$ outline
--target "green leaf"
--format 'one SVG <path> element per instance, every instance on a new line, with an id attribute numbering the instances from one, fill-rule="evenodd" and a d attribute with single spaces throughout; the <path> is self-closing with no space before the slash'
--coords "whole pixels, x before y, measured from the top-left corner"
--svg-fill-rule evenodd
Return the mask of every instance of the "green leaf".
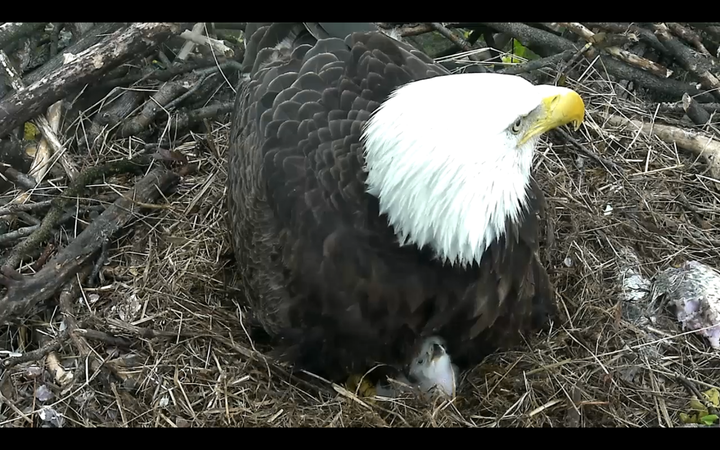
<path id="1" fill-rule="evenodd" d="M 36 140 L 39 136 L 39 131 L 37 127 L 33 124 L 30 122 L 26 122 L 24 125 L 24 137 L 23 137 L 25 141 L 32 141 Z"/>
<path id="2" fill-rule="evenodd" d="M 695 417 L 689 415 L 681 412 L 679 415 L 681 422 L 686 423 L 694 423 L 696 422 Z"/>
<path id="3" fill-rule="evenodd" d="M 526 47 L 521 44 L 518 40 L 513 40 L 514 44 L 513 45 L 513 51 L 516 56 L 523 58 L 525 57 L 526 49 Z"/>
<path id="4" fill-rule="evenodd" d="M 714 388 L 707 390 L 703 393 L 708 400 L 713 406 L 718 407 L 720 406 L 720 391 Z"/>
<path id="5" fill-rule="evenodd" d="M 706 415 L 700 418 L 700 420 L 703 424 L 708 425 L 708 426 L 713 424 L 714 422 L 718 420 L 718 415 L 714 414 L 709 414 L 711 415 Z"/>

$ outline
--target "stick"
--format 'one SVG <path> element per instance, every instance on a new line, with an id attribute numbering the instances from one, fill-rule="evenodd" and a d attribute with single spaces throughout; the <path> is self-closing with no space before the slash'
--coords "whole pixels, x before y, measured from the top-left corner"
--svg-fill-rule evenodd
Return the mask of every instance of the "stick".
<path id="1" fill-rule="evenodd" d="M 551 56 L 529 61 L 524 63 L 516 64 L 507 66 L 498 70 L 497 73 L 511 74 L 515 75 L 525 73 L 547 67 L 556 65 L 563 61 L 566 61 L 573 57 L 573 51 L 567 50 L 564 52 Z"/>
<path id="2" fill-rule="evenodd" d="M 697 50 L 707 56 L 712 57 L 711 53 L 707 49 L 704 45 L 699 35 L 694 31 L 678 23 L 670 22 L 666 24 L 673 32 L 684 40 L 694 45 Z"/>
<path id="3" fill-rule="evenodd" d="M 47 23 L 40 22 L 36 23 L 15 23 L 9 22 L 0 25 L 0 48 L 4 48 L 9 43 L 21 37 L 29 35 L 46 26 Z"/>
<path id="4" fill-rule="evenodd" d="M 151 48 L 171 34 L 180 30 L 177 25 L 169 23 L 136 23 L 124 30 L 116 32 L 101 42 L 76 55 L 65 53 L 66 64 L 48 76 L 36 82 L 20 92 L 16 92 L 0 102 L 0 137 L 4 137 L 9 132 L 19 126 L 71 92 L 96 79 L 119 65 L 136 58 L 137 54 Z"/>
<path id="5" fill-rule="evenodd" d="M 184 93 L 188 91 L 188 88 L 178 81 L 168 81 L 162 85 L 152 97 L 148 99 L 139 114 L 121 125 L 117 134 L 122 138 L 136 135 L 149 126 L 160 112 L 165 109 L 165 106 Z"/>
<path id="6" fill-rule="evenodd" d="M 603 49 L 609 54 L 629 64 L 652 73 L 661 78 L 668 78 L 672 75 L 673 71 L 663 66 L 645 58 L 640 57 L 632 53 L 614 46 L 604 46 Z M 569 23 L 560 23 L 587 41 L 592 43 L 596 43 L 596 35 L 582 24 L 575 22 Z"/>
<path id="7" fill-rule="evenodd" d="M 235 103 L 229 101 L 210 105 L 191 111 L 180 111 L 171 118 L 171 131 L 175 132 L 180 130 L 184 130 L 204 120 L 217 117 L 232 112 Z"/>
<path id="8" fill-rule="evenodd" d="M 707 124 L 710 120 L 711 114 L 706 110 L 697 102 L 690 96 L 687 93 L 683 95 L 682 102 L 682 106 L 687 116 L 697 125 L 703 125 Z"/>
<path id="9" fill-rule="evenodd" d="M 233 50 L 225 45 L 222 41 L 205 36 L 201 34 L 189 30 L 185 30 L 179 36 L 196 44 L 204 45 L 210 47 L 216 52 L 226 57 L 231 57 L 235 54 Z"/>
<path id="10" fill-rule="evenodd" d="M 118 23 L 99 23 L 86 33 L 82 37 L 69 47 L 65 48 L 43 65 L 23 77 L 23 82 L 27 87 L 52 74 L 55 71 L 64 65 L 65 61 L 65 55 L 74 55 L 79 54 L 102 40 L 109 34 L 118 30 L 123 25 Z"/>
<path id="11" fill-rule="evenodd" d="M 11 357 L 4 360 L 0 363 L 0 367 L 7 369 L 22 363 L 38 361 L 52 352 L 59 350 L 62 346 L 64 342 L 69 336 L 68 330 L 64 330 L 56 337 L 35 350 L 24 353 L 19 356 Z"/>
<path id="12" fill-rule="evenodd" d="M 695 57 L 687 47 L 672 37 L 667 27 L 663 24 L 659 24 L 655 26 L 655 32 L 659 39 L 668 49 L 674 56 L 681 66 L 696 76 L 700 81 L 703 88 L 710 90 L 715 97 L 720 99 L 720 80 L 709 71 L 710 64 Z"/>
<path id="13" fill-rule="evenodd" d="M 51 209 L 46 215 L 38 231 L 17 246 L 6 260 L 3 265 L 14 269 L 30 248 L 38 244 L 49 236 L 53 228 L 62 220 L 65 208 L 72 199 L 82 193 L 86 185 L 101 177 L 115 175 L 120 173 L 133 172 L 143 169 L 149 165 L 150 157 L 146 155 L 142 155 L 132 160 L 122 160 L 86 169 L 81 175 L 73 181 L 67 190 L 59 197 L 53 200 Z"/>
<path id="14" fill-rule="evenodd" d="M 600 28 L 615 33 L 631 33 L 637 36 L 642 41 L 649 45 L 658 52 L 666 56 L 672 56 L 667 49 L 657 38 L 651 31 L 633 24 L 627 23 L 588 22 L 584 25 L 594 28 Z"/>
<path id="15" fill-rule="evenodd" d="M 47 113 L 53 122 L 52 125 L 44 115 L 40 115 L 33 121 L 42 132 L 43 138 L 38 145 L 37 150 L 29 175 L 38 183 L 42 182 L 45 176 L 50 169 L 53 162 L 51 158 L 53 153 L 60 159 L 67 175 L 71 180 L 77 175 L 77 171 L 74 166 L 68 159 L 65 153 L 65 149 L 58 138 L 56 133 L 59 127 L 62 102 L 57 102 L 48 109 Z M 6 54 L 0 49 L 0 64 L 8 77 L 15 92 L 19 93 L 25 90 L 25 85 L 17 72 L 16 72 Z"/>
<path id="16" fill-rule="evenodd" d="M 632 126 L 648 135 L 654 134 L 660 139 L 667 142 L 677 144 L 677 146 L 683 148 L 692 152 L 696 155 L 704 158 L 709 166 L 710 173 L 713 178 L 720 180 L 720 143 L 707 134 L 696 132 L 692 132 L 678 127 L 655 123 L 646 123 L 600 112 L 599 114 L 606 122 L 615 126 Z"/>
<path id="17" fill-rule="evenodd" d="M 18 212 L 23 212 L 32 211 L 46 207 L 50 206 L 53 200 L 46 200 L 40 202 L 21 204 L 10 204 L 0 207 L 0 217 L 16 214 Z"/>
<path id="18" fill-rule="evenodd" d="M 185 61 L 189 55 L 194 49 L 196 44 L 193 40 L 186 40 L 186 42 L 178 53 L 175 60 L 176 62 Z M 204 22 L 199 22 L 194 25 L 192 29 L 192 33 L 201 34 L 204 29 Z"/>
<path id="19" fill-rule="evenodd" d="M 663 79 L 655 76 L 650 73 L 627 64 L 612 57 L 601 55 L 600 59 L 609 73 L 621 79 L 625 79 L 635 82 L 652 91 L 663 96 L 669 96 L 680 99 L 685 92 L 696 97 L 696 100 L 709 102 L 714 100 L 712 96 L 701 92 L 692 84 L 686 83 L 669 78 Z M 576 45 L 566 39 L 546 31 L 531 27 L 521 23 L 498 23 L 488 22 L 484 24 L 498 31 L 510 34 L 532 49 L 541 56 L 547 56 L 567 50 L 577 51 Z M 592 60 L 591 52 L 587 52 L 587 59 Z"/>
<path id="20" fill-rule="evenodd" d="M 133 218 L 138 208 L 135 203 L 151 203 L 176 184 L 179 178 L 175 173 L 162 169 L 156 169 L 140 180 L 130 194 L 119 199 L 96 219 L 74 240 L 66 247 L 59 251 L 55 258 L 36 274 L 17 280 L 10 279 L 7 275 L 0 275 L 0 282 L 8 286 L 7 292 L 0 300 L 0 323 L 6 322 L 13 316 L 27 310 L 39 302 L 50 298 L 79 272 L 82 268 L 100 249 L 104 241 L 110 238 Z"/>

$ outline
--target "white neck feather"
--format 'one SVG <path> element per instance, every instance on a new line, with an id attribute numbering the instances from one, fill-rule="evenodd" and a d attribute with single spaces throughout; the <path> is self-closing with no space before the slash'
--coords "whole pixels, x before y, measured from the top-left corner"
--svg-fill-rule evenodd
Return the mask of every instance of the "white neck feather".
<path id="1" fill-rule="evenodd" d="M 504 233 L 508 221 L 519 222 L 521 209 L 527 204 L 527 193 L 536 138 L 518 147 L 517 137 L 506 130 L 516 119 L 519 113 L 526 114 L 538 105 L 536 100 L 523 98 L 522 91 L 532 85 L 518 77 L 499 89 L 484 88 L 489 74 L 463 74 L 438 77 L 409 84 L 396 91 L 375 113 L 366 125 L 363 137 L 364 142 L 368 192 L 379 199 L 380 212 L 387 214 L 401 245 L 413 244 L 420 248 L 429 245 L 441 260 L 464 266 L 480 260 L 487 247 Z"/>

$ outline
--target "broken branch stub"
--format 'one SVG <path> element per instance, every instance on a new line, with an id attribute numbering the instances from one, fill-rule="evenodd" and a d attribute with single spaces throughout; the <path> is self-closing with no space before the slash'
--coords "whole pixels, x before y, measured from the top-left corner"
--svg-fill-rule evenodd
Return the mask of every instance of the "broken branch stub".
<path id="1" fill-rule="evenodd" d="M 20 92 L 15 92 L 0 103 L 0 138 L 31 118 L 44 111 L 52 104 L 66 96 L 71 92 L 96 79 L 116 67 L 135 58 L 139 54 L 154 46 L 172 34 L 177 33 L 180 28 L 176 23 L 138 23 L 116 32 L 97 44 L 76 55 L 65 53 L 66 63 L 48 76 L 39 80 Z"/>

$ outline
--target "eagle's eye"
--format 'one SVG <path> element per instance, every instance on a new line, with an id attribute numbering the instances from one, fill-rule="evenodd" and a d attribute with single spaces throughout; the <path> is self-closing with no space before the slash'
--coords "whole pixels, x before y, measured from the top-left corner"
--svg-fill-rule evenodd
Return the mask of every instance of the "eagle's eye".
<path id="1" fill-rule="evenodd" d="M 512 127 L 512 132 L 516 134 L 519 133 L 522 123 L 522 117 L 519 117 L 514 123 Z"/>

